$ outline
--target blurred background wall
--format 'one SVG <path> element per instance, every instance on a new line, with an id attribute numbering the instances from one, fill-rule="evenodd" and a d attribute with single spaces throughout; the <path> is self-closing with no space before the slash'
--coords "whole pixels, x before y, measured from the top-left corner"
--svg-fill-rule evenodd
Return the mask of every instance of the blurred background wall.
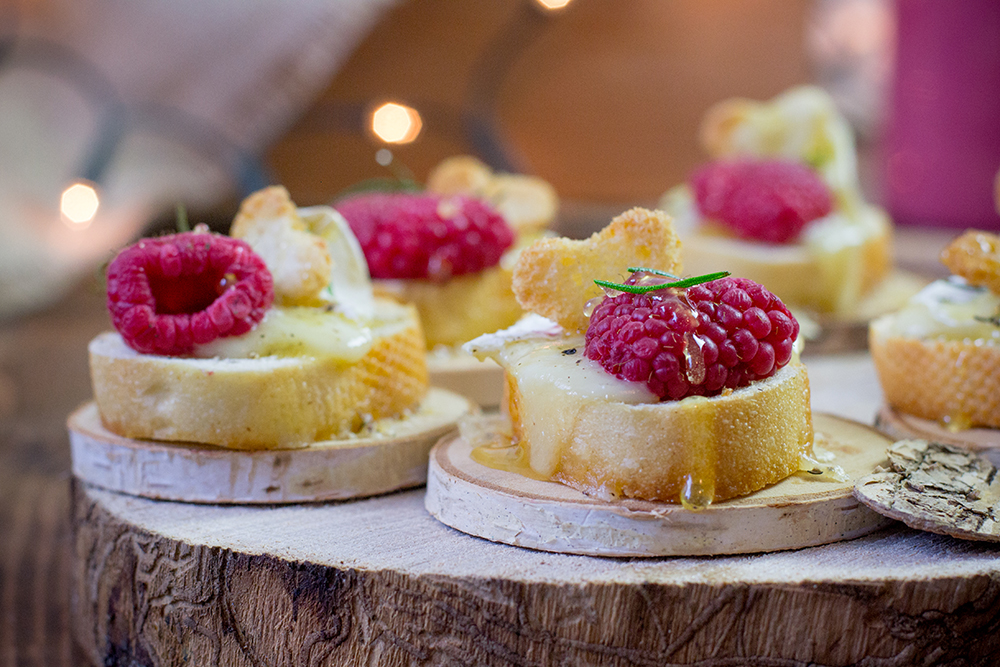
<path id="1" fill-rule="evenodd" d="M 766 99 L 798 83 L 819 83 L 830 91 L 857 131 L 863 186 L 872 200 L 891 204 L 903 224 L 1000 227 L 993 205 L 992 180 L 1000 163 L 1000 97 L 992 91 L 1000 77 L 1000 2 L 916 0 L 574 0 L 560 9 L 546 10 L 539 0 L 299 0 L 290 3 L 273 0 L 0 0 L 0 315 L 36 305 L 109 257 L 113 250 L 141 233 L 172 226 L 176 204 L 187 206 L 190 217 L 226 229 L 242 195 L 266 182 L 283 182 L 300 205 L 323 203 L 362 179 L 406 172 L 421 181 L 439 160 L 458 153 L 474 153 L 497 168 L 535 173 L 553 183 L 563 201 L 558 230 L 573 236 L 587 233 L 627 205 L 650 205 L 703 159 L 696 132 L 705 109 L 726 96 Z M 420 114 L 423 128 L 412 143 L 388 145 L 371 133 L 371 112 L 387 100 L 409 105 Z M 79 178 L 97 186 L 101 205 L 92 219 L 74 224 L 59 209 L 61 192 Z M 393 154 L 389 168 L 376 161 L 376 152 L 389 146 Z M 945 180 L 934 173 L 942 167 L 961 174 Z M 901 67 L 894 67 L 898 39 Z"/>

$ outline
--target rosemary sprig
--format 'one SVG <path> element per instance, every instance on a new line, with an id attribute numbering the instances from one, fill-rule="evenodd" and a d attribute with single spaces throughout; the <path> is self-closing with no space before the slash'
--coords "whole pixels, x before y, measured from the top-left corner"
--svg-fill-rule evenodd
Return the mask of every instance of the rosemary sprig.
<path id="1" fill-rule="evenodd" d="M 723 271 L 678 280 L 673 282 L 651 285 L 626 285 L 603 280 L 593 281 L 599 286 L 623 292 L 634 294 L 644 294 L 653 291 L 669 288 L 685 288 L 708 282 L 729 276 L 731 272 Z M 650 271 L 660 275 L 675 277 L 662 272 Z M 637 269 L 646 271 L 649 269 Z"/>
<path id="2" fill-rule="evenodd" d="M 643 267 L 628 267 L 628 271 L 632 273 L 639 272 L 645 272 L 652 273 L 659 276 L 672 278 L 679 279 L 679 276 L 670 273 L 655 269 L 651 268 Z"/>
<path id="3" fill-rule="evenodd" d="M 176 216 L 175 223 L 178 234 L 191 231 L 186 209 L 183 203 L 178 202 L 175 208 Z"/>

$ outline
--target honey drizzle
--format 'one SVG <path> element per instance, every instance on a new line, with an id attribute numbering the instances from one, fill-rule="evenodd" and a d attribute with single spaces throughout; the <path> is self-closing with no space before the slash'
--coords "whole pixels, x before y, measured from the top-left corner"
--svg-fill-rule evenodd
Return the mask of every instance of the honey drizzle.
<path id="1" fill-rule="evenodd" d="M 680 404 L 688 414 L 685 423 L 689 425 L 685 437 L 685 443 L 689 456 L 687 467 L 688 472 L 683 475 L 679 499 L 684 508 L 695 512 L 708 508 L 714 500 L 716 487 L 717 443 L 715 424 L 715 407 L 711 401 L 703 397 L 690 397 L 682 400 Z"/>
<path id="2" fill-rule="evenodd" d="M 960 413 L 953 415 L 945 415 L 940 421 L 941 425 L 950 433 L 958 433 L 972 428 L 973 424 L 971 416 L 964 413 Z"/>
<path id="3" fill-rule="evenodd" d="M 533 479 L 545 481 L 549 479 L 535 471 L 530 464 L 530 453 L 526 445 L 516 441 L 511 431 L 509 419 L 497 416 L 492 418 L 483 418 L 463 421 L 460 425 L 460 432 L 463 439 L 473 447 L 470 455 L 473 460 L 489 468 L 518 474 Z"/>

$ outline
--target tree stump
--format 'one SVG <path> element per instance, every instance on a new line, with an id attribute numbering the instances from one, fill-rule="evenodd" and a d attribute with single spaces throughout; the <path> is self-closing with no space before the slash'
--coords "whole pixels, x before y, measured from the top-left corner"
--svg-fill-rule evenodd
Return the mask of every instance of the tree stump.
<path id="1" fill-rule="evenodd" d="M 898 524 L 858 539 L 798 550 L 746 556 L 621 559 L 547 553 L 475 539 L 438 523 L 424 510 L 423 489 L 352 502 L 273 507 L 196 505 L 150 500 L 104 491 L 77 481 L 74 485 L 74 613 L 76 642 L 95 665 L 524 665 L 696 665 L 703 667 L 853 665 L 1000 664 L 1000 547 L 912 530 Z"/>

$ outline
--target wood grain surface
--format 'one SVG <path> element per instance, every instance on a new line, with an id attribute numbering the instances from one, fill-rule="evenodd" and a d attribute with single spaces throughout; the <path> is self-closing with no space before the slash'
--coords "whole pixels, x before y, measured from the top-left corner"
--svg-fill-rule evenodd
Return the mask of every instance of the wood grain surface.
<path id="1" fill-rule="evenodd" d="M 662 665 L 815 667 L 821 665 L 991 665 L 1000 658 L 1000 547 L 963 541 L 898 526 L 850 541 L 801 550 L 749 556 L 703 558 L 616 559 L 546 553 L 479 540 L 444 527 L 425 513 L 420 490 L 348 503 L 275 508 L 197 506 L 150 501 L 78 486 L 75 492 L 77 639 L 95 664 L 354 665 Z"/>

